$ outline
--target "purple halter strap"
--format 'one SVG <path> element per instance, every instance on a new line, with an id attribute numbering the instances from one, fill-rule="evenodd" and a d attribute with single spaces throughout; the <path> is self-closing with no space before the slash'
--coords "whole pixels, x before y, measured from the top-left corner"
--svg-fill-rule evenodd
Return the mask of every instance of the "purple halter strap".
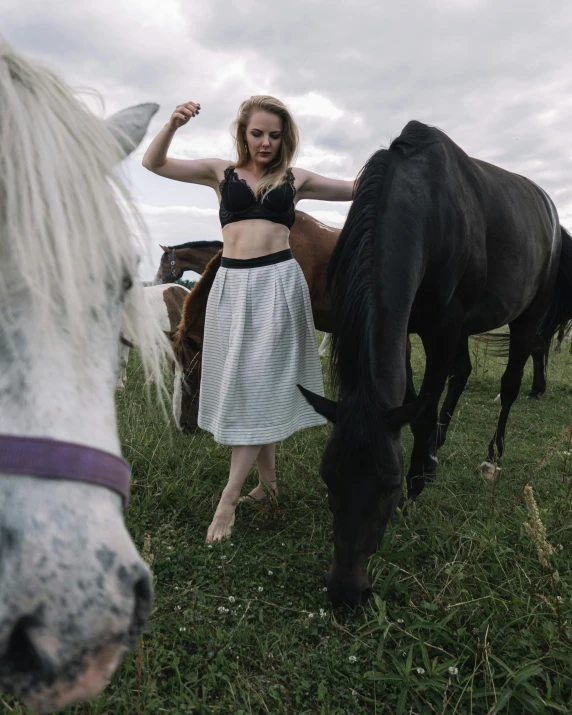
<path id="1" fill-rule="evenodd" d="M 125 460 L 108 452 L 78 444 L 61 441 L 49 438 L 0 435 L 0 473 L 26 475 L 51 479 L 59 479 L 84 482 L 109 488 L 122 495 L 124 508 L 128 505 L 129 498 L 130 468 Z"/>

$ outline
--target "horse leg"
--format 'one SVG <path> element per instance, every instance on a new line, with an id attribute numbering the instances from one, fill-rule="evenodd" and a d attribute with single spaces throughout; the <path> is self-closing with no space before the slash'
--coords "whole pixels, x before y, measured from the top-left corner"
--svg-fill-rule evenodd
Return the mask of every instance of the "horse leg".
<path id="1" fill-rule="evenodd" d="M 532 386 L 530 392 L 526 395 L 527 399 L 538 399 L 538 396 L 544 394 L 546 387 L 546 376 L 548 360 L 548 352 L 550 344 L 550 340 L 544 341 L 538 337 L 531 353 L 534 365 L 533 380 Z"/>
<path id="2" fill-rule="evenodd" d="M 459 348 L 460 331 L 464 312 L 460 303 L 456 301 L 449 308 L 446 316 L 440 323 L 437 331 L 429 336 L 421 336 L 426 354 L 426 368 L 419 396 L 421 407 L 411 424 L 414 441 L 409 472 L 406 479 L 409 499 L 414 502 L 424 488 L 426 478 L 433 479 L 435 475 L 437 462 L 431 451 L 431 438 L 436 429 L 439 401 Z"/>
<path id="3" fill-rule="evenodd" d="M 325 354 L 328 347 L 331 341 L 331 334 L 326 332 L 319 348 L 319 357 L 322 358 Z"/>
<path id="4" fill-rule="evenodd" d="M 469 351 L 468 336 L 460 339 L 450 375 L 449 376 L 447 393 L 441 409 L 438 424 L 431 437 L 430 458 L 437 462 L 436 456 L 437 450 L 441 448 L 446 440 L 448 428 L 460 397 L 464 390 L 469 377 L 472 371 L 472 366 Z"/>
<path id="5" fill-rule="evenodd" d="M 524 329 L 513 323 L 510 327 L 511 331 L 508 363 L 501 380 L 501 407 L 495 432 L 488 449 L 488 457 L 481 465 L 481 470 L 486 478 L 492 480 L 500 469 L 501 458 L 504 450 L 504 440 L 506 425 L 512 404 L 517 399 L 520 389 L 525 365 L 529 357 L 535 341 L 535 331 L 528 326 Z"/>
<path id="6" fill-rule="evenodd" d="M 125 388 L 127 377 L 127 365 L 129 356 L 129 352 L 130 348 L 120 342 L 119 346 L 118 369 L 118 378 L 116 388 L 118 390 L 124 390 Z"/>

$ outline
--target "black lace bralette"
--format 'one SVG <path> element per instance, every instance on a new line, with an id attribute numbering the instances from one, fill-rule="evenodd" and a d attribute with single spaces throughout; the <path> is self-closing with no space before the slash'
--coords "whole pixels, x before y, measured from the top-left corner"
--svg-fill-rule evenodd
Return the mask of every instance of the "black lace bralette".
<path id="1" fill-rule="evenodd" d="M 238 176 L 233 165 L 229 166 L 224 173 L 224 179 L 221 183 L 219 188 L 221 196 L 219 215 L 222 228 L 229 223 L 250 219 L 263 219 L 286 226 L 291 229 L 295 220 L 294 198 L 296 191 L 294 185 L 294 175 L 289 168 L 286 173 L 286 181 L 268 193 L 263 199 L 255 196 L 253 191 L 249 184 Z"/>

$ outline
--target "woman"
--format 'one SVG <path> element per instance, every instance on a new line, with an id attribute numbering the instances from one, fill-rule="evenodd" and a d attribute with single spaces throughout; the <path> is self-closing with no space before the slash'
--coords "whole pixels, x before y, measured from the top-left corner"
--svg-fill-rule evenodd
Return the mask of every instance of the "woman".
<path id="1" fill-rule="evenodd" d="M 230 535 L 241 490 L 248 473 L 256 461 L 260 483 L 244 498 L 257 502 L 268 498 L 264 488 L 276 496 L 275 444 L 302 428 L 324 424 L 325 420 L 309 406 L 296 388 L 296 382 L 322 395 L 323 385 L 307 283 L 289 248 L 289 231 L 295 221 L 294 205 L 302 199 L 351 201 L 355 182 L 330 179 L 299 168 L 290 168 L 298 146 L 298 130 L 285 104 L 272 97 L 261 95 L 242 102 L 234 126 L 238 162 L 231 165 L 223 159 L 177 160 L 166 156 L 175 131 L 199 114 L 201 104 L 189 101 L 176 107 L 170 119 L 150 145 L 143 159 L 143 166 L 163 177 L 212 187 L 218 194 L 224 247 L 222 262 L 209 296 L 205 324 L 198 426 L 211 432 L 218 443 L 232 445 L 230 475 L 207 534 L 207 542 L 219 541 Z"/>

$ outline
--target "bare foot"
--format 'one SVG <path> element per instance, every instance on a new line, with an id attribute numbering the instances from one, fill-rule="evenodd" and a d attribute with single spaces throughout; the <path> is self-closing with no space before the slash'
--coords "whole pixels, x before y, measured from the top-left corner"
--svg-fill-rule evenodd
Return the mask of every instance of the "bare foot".
<path id="1" fill-rule="evenodd" d="M 214 516 L 213 520 L 208 530 L 207 535 L 206 542 L 211 543 L 215 541 L 221 541 L 231 535 L 231 530 L 235 520 L 235 506 L 231 503 L 223 503 L 221 499 Z"/>

